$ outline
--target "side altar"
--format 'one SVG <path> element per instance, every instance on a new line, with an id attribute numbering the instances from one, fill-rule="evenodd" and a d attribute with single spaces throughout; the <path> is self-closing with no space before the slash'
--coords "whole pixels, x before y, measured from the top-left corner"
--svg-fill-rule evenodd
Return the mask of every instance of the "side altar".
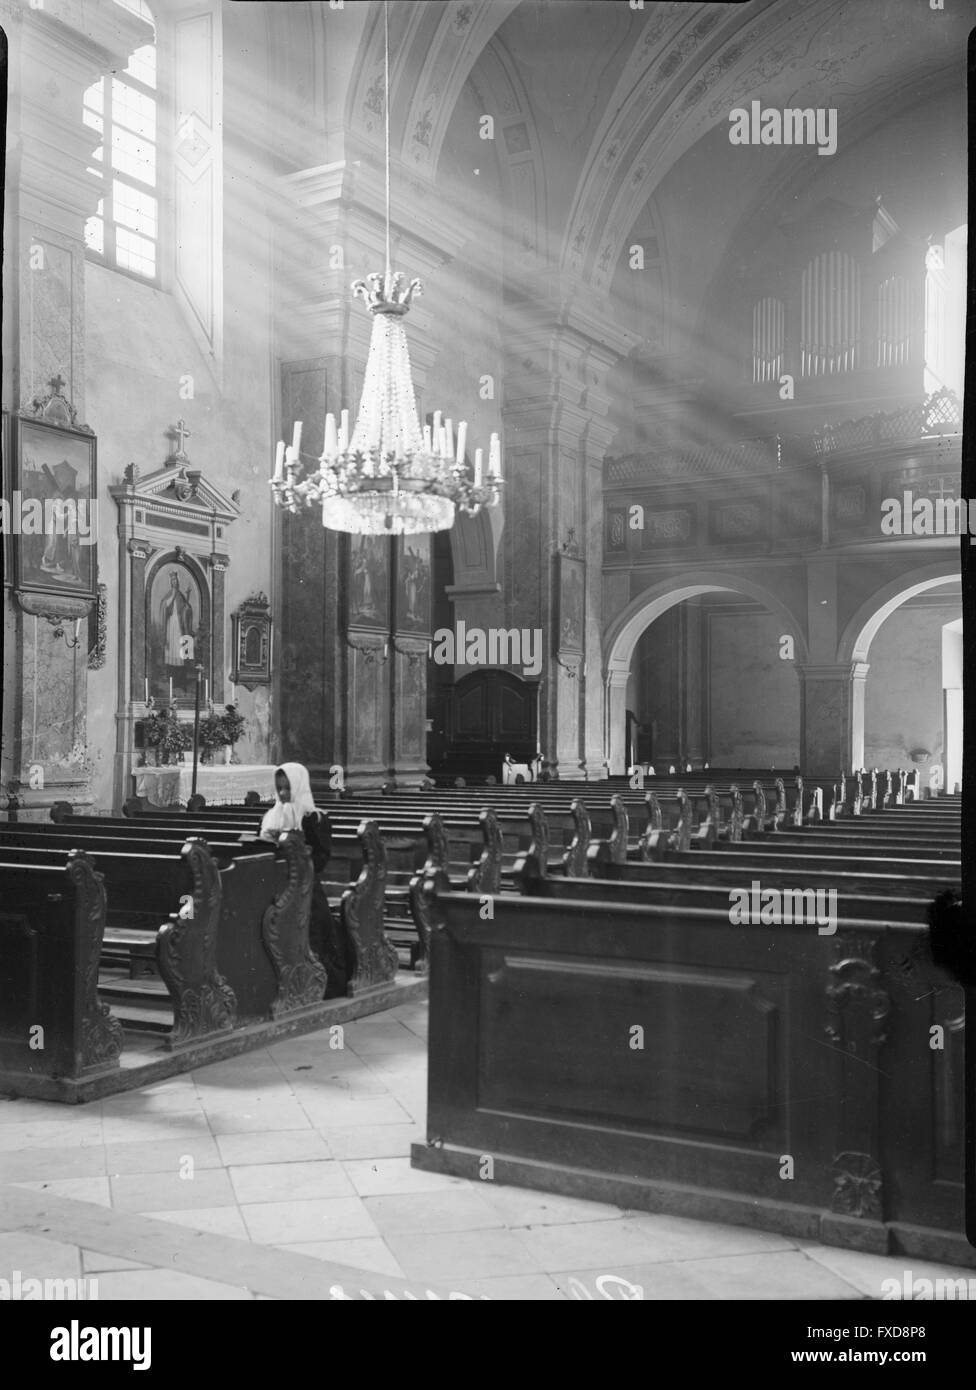
<path id="1" fill-rule="evenodd" d="M 154 787 L 161 796 L 182 766 L 147 767 L 141 737 L 151 711 L 164 706 L 192 724 L 199 677 L 201 706 L 225 704 L 227 679 L 225 574 L 228 567 L 227 530 L 241 513 L 236 500 L 225 497 L 189 459 L 183 448 L 187 431 L 181 420 L 174 431 L 178 445 L 162 467 L 142 477 L 136 464 L 128 464 L 121 483 L 108 489 L 118 507 L 119 563 L 117 726 L 113 799 L 117 809 L 133 794 L 133 774 L 157 774 Z M 270 798 L 274 770 L 260 769 L 240 794 L 253 789 Z M 200 776 L 238 774 L 239 766 L 198 769 L 198 791 L 211 800 Z"/>

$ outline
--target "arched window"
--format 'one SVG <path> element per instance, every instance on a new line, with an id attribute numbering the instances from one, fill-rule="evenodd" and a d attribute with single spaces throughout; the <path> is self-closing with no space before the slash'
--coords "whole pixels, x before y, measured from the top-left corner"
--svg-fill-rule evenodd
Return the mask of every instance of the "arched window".
<path id="1" fill-rule="evenodd" d="M 778 381 L 783 371 L 783 358 L 785 338 L 785 306 L 781 299 L 766 297 L 755 304 L 753 311 L 753 383 L 757 384 Z"/>
<path id="2" fill-rule="evenodd" d="M 832 251 L 820 254 L 811 261 L 803 272 L 801 284 L 801 374 L 805 377 L 820 377 L 854 370 L 858 365 L 858 344 L 860 329 L 860 283 L 859 268 L 851 256 L 843 252 Z"/>
<path id="3" fill-rule="evenodd" d="M 158 236 L 156 54 L 155 41 L 136 49 L 122 75 L 102 78 L 84 92 L 83 122 L 102 137 L 88 171 L 102 181 L 103 191 L 96 213 L 87 220 L 85 232 L 86 249 L 92 258 L 152 282 L 158 281 Z M 153 24 L 153 17 L 145 0 L 114 0 L 118 4 Z"/>
<path id="4" fill-rule="evenodd" d="M 963 224 L 947 234 L 942 245 L 931 243 L 926 253 L 925 303 L 924 390 L 929 394 L 948 388 L 962 398 L 964 383 L 966 278 L 968 226 Z"/>

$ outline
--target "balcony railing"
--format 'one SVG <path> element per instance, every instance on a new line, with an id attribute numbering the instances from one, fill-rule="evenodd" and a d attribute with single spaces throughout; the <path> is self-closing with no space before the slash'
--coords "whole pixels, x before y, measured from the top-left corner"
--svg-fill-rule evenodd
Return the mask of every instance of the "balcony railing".
<path id="1" fill-rule="evenodd" d="M 945 388 L 916 403 L 895 410 L 828 424 L 814 434 L 794 435 L 781 434 L 739 440 L 726 445 L 680 446 L 653 453 L 633 454 L 606 460 L 605 479 L 607 487 L 647 481 L 651 478 L 771 472 L 786 468 L 798 468 L 838 455 L 931 437 L 959 434 L 962 429 L 962 405 L 955 393 Z"/>

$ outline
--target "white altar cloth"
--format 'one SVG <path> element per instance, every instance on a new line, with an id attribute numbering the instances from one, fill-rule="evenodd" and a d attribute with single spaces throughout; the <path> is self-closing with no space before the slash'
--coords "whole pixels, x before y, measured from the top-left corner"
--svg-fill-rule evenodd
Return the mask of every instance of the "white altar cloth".
<path id="1" fill-rule="evenodd" d="M 197 792 L 205 798 L 207 805 L 242 804 L 247 791 L 256 790 L 263 801 L 270 802 L 273 796 L 275 767 L 271 765 L 218 764 L 198 766 Z M 145 798 L 154 807 L 186 805 L 191 795 L 192 779 L 192 762 L 181 764 L 135 768 L 132 773 L 136 797 Z"/>

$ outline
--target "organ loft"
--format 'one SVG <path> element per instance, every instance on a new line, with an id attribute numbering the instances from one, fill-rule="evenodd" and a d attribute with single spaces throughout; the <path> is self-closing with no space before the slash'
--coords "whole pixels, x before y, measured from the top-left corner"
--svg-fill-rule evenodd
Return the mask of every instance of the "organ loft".
<path id="1" fill-rule="evenodd" d="M 962 450 L 967 279 L 966 22 L 959 8 L 829 0 L 676 5 L 649 0 L 94 0 L 0 0 L 6 43 L 2 406 L 3 705 L 0 756 L 0 1093 L 11 1098 L 0 1127 L 0 1289 L 36 1266 L 109 1299 L 356 1297 L 880 1299 L 907 1259 L 946 1281 L 976 1267 L 965 1218 L 965 999 L 976 965 L 962 894 L 964 601 L 960 555 L 972 529 Z M 750 1257 L 736 1284 L 723 1260 Z"/>

